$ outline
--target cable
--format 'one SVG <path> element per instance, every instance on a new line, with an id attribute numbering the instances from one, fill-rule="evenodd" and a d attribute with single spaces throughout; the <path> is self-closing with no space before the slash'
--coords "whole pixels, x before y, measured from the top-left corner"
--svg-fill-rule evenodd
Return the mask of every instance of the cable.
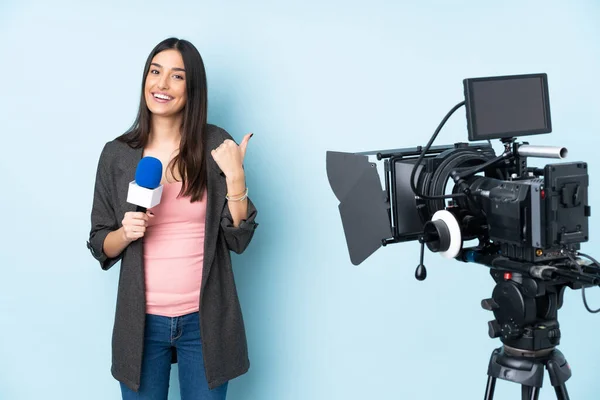
<path id="1" fill-rule="evenodd" d="M 588 312 L 592 313 L 596 313 L 600 312 L 600 308 L 595 310 L 593 310 L 589 307 L 585 294 L 585 287 L 582 287 L 582 296 L 585 308 L 586 308 Z M 573 263 L 577 269 L 580 273 L 584 273 L 581 267 L 577 262 L 573 256 L 570 251 L 565 251 L 565 253 Z M 578 253 L 579 255 L 589 259 L 591 261 L 598 267 L 600 267 L 600 265 L 594 258 L 583 253 Z"/>
<path id="2" fill-rule="evenodd" d="M 431 174 L 427 175 L 427 180 L 421 187 L 425 195 L 433 195 L 437 193 L 443 193 L 446 187 L 447 181 L 453 171 L 464 164 L 478 162 L 482 164 L 487 161 L 486 156 L 479 152 L 466 150 L 458 153 L 454 153 L 449 157 L 442 161 Z M 434 212 L 445 208 L 443 200 L 434 200 L 428 202 L 428 208 Z M 466 196 L 467 204 L 476 207 L 469 196 Z"/>
<path id="3" fill-rule="evenodd" d="M 457 194 L 445 195 L 429 196 L 418 193 L 414 180 L 415 178 L 417 168 L 421 163 L 427 152 L 430 148 L 433 142 L 447 121 L 454 112 L 465 104 L 465 100 L 456 105 L 449 111 L 441 122 L 425 147 L 422 151 L 418 159 L 413 168 L 410 178 L 410 184 L 414 194 L 419 197 L 423 199 L 430 200 L 441 200 L 445 199 L 454 198 L 465 197 L 466 195 L 462 193 Z"/>

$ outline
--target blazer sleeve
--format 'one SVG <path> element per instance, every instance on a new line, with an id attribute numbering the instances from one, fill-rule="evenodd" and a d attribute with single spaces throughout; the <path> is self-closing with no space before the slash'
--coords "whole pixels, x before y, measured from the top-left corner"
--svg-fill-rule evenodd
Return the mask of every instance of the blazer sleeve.
<path id="1" fill-rule="evenodd" d="M 228 249 L 238 254 L 243 253 L 248 246 L 254 236 L 254 232 L 258 225 L 256 222 L 257 210 L 250 198 L 248 196 L 247 201 L 248 201 L 247 218 L 241 221 L 239 227 L 234 227 L 233 222 L 233 218 L 230 212 L 227 200 L 221 214 L 221 230 L 224 236 Z M 225 130 L 221 128 L 218 128 L 218 132 L 220 132 L 221 140 L 229 139 L 235 141 L 231 135 Z M 218 168 L 215 163 L 216 168 Z"/>
<path id="2" fill-rule="evenodd" d="M 111 200 L 112 198 L 109 170 L 109 160 L 107 148 L 108 144 L 103 149 L 98 164 L 95 181 L 92 207 L 91 214 L 91 228 L 87 245 L 93 257 L 99 262 L 102 269 L 107 270 L 109 269 L 122 258 L 122 253 L 115 258 L 111 258 L 106 255 L 103 249 L 104 240 L 109 233 L 115 230 L 119 227 Z"/>
<path id="3" fill-rule="evenodd" d="M 243 253 L 248 246 L 252 239 L 256 228 L 258 227 L 258 223 L 256 222 L 257 210 L 249 197 L 248 200 L 248 217 L 240 222 L 239 227 L 234 227 L 233 222 L 233 218 L 230 212 L 227 201 L 225 203 L 221 218 L 221 227 L 228 249 L 238 254 Z"/>

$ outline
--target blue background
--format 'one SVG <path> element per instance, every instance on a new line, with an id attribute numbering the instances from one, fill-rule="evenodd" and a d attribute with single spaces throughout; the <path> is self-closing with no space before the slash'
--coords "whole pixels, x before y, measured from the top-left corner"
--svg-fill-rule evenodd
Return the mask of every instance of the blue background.
<path id="1" fill-rule="evenodd" d="M 2 170 L 0 249 L 0 399 L 120 399 L 118 384 L 110 375 L 110 342 L 119 268 L 103 273 L 86 248 L 95 169 L 102 145 L 124 131 L 133 121 L 138 104 L 142 67 L 150 49 L 171 34 L 191 40 L 203 54 L 209 79 L 209 118 L 240 140 L 245 133 L 254 132 L 247 155 L 248 186 L 259 211 L 260 226 L 251 247 L 234 261 L 250 346 L 251 372 L 231 383 L 229 399 L 482 399 L 490 353 L 500 343 L 486 336 L 490 313 L 480 309 L 480 300 L 489 296 L 494 285 L 487 268 L 445 260 L 434 254 L 427 254 L 428 280 L 419 283 L 413 278 L 419 250 L 415 243 L 395 245 L 379 251 L 358 268 L 350 264 L 335 198 L 325 175 L 325 151 L 363 151 L 425 144 L 442 117 L 462 98 L 462 78 L 546 71 L 549 76 L 554 133 L 529 139 L 532 144 L 563 145 L 569 148 L 569 159 L 589 161 L 593 210 L 600 187 L 599 131 L 600 7 L 596 0 L 542 1 L 423 0 L 410 2 L 290 1 L 216 2 L 96 1 L 3 1 L 0 6 L 0 119 L 1 123 L 0 166 Z M 600 317 L 584 310 L 580 292 L 568 291 L 560 315 L 563 337 L 560 347 L 574 370 L 567 386 L 573 399 L 594 399 L 599 391 Z M 452 117 L 436 144 L 467 140 L 464 107 Z M 593 213 L 586 250 L 594 255 L 600 240 L 600 217 Z M 520 387 L 499 380 L 496 399 L 519 398 Z M 600 307 L 600 290 L 588 290 L 590 306 Z M 541 399 L 555 399 L 546 374 Z M 169 398 L 179 399 L 176 389 Z"/>

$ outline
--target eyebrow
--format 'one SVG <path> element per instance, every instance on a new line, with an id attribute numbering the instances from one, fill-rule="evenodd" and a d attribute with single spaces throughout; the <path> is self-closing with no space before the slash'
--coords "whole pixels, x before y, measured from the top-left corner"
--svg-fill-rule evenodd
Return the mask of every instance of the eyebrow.
<path id="1" fill-rule="evenodd" d="M 172 68 L 173 71 L 180 71 L 185 72 L 185 69 L 183 68 Z M 151 63 L 151 65 L 161 68 L 163 68 L 162 65 L 161 65 L 157 63 Z"/>

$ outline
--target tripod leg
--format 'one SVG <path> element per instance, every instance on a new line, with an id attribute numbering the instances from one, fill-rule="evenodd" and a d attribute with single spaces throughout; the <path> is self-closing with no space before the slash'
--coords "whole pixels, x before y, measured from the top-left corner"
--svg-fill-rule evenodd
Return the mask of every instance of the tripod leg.
<path id="1" fill-rule="evenodd" d="M 557 399 L 560 400 L 569 400 L 569 397 L 565 384 L 561 384 L 563 385 L 557 386 L 555 387 L 555 391 L 557 395 Z"/>
<path id="2" fill-rule="evenodd" d="M 523 385 L 522 386 L 522 400 L 538 400 L 540 389 L 541 388 Z"/>
<path id="3" fill-rule="evenodd" d="M 530 400 L 538 400 L 539 395 L 540 391 L 540 388 L 536 387 L 532 387 L 531 389 L 530 396 Z"/>
<path id="4" fill-rule="evenodd" d="M 558 400 L 569 400 L 569 396 L 565 384 L 572 374 L 569 365 L 563 355 L 559 350 L 555 349 L 551 355 L 546 365 L 546 367 L 550 376 L 551 383 L 555 390 Z"/>
<path id="5" fill-rule="evenodd" d="M 487 384 L 486 389 L 485 396 L 485 400 L 493 400 L 494 392 L 495 388 L 496 378 L 491 376 L 488 376 Z"/>

